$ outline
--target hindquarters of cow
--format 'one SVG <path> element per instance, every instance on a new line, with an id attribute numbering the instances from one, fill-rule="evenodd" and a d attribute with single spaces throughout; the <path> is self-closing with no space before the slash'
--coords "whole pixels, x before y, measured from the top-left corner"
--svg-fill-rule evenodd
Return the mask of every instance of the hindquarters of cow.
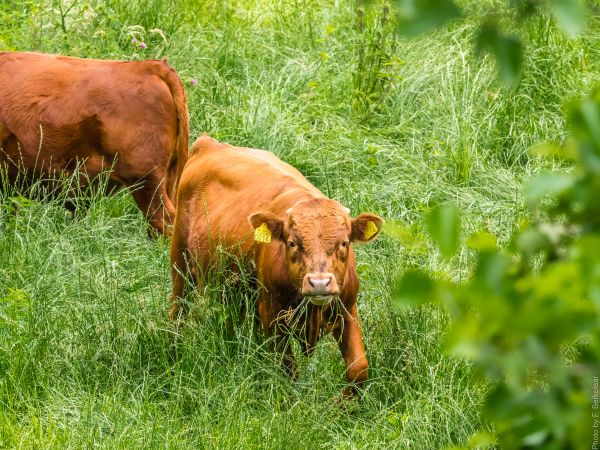
<path id="1" fill-rule="evenodd" d="M 0 96 L 3 102 L 0 106 L 0 161 L 11 174 L 10 178 L 33 180 L 70 177 L 78 167 L 82 186 L 102 172 L 110 169 L 110 188 L 131 187 L 134 200 L 156 232 L 168 234 L 175 212 L 174 199 L 179 175 L 186 161 L 189 131 L 185 93 L 181 81 L 173 69 L 165 61 L 150 61 L 130 62 L 89 60 L 28 53 L 0 53 Z M 12 72 L 20 73 L 19 77 L 7 76 Z"/>
<path id="2" fill-rule="evenodd" d="M 40 133 L 30 130 L 20 131 L 19 138 L 4 127 L 0 142 L 0 168 L 4 173 L 4 182 L 9 186 L 1 186 L 0 190 L 8 188 L 22 195 L 42 199 L 62 199 L 68 209 L 73 210 L 76 203 L 81 206 L 87 203 L 92 192 L 88 188 L 109 194 L 124 187 L 131 187 L 133 197 L 141 211 L 146 215 L 152 228 L 158 232 L 165 233 L 175 210 L 166 193 L 166 176 L 167 154 L 163 158 L 154 146 L 145 147 L 143 151 L 132 148 L 132 152 L 142 156 L 146 152 L 158 154 L 160 160 L 143 157 L 137 162 L 127 155 L 129 152 L 118 149 L 108 151 L 102 144 L 111 135 L 105 136 L 102 131 L 102 124 L 95 119 L 86 119 L 79 123 L 61 127 L 40 126 Z M 121 156 L 125 157 L 125 161 L 119 161 Z"/>

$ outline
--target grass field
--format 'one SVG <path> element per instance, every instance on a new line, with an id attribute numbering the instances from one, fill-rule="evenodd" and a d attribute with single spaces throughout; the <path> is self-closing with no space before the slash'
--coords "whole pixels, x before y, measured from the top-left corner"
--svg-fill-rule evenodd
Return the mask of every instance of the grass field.
<path id="1" fill-rule="evenodd" d="M 395 225 L 397 238 L 385 234 L 373 245 L 357 248 L 361 283 L 359 303 L 371 376 L 361 400 L 339 401 L 344 382 L 344 366 L 332 337 L 322 341 L 312 359 L 299 358 L 301 378 L 293 383 L 280 372 L 278 359 L 248 321 L 230 331 L 226 318 L 237 315 L 236 303 L 253 300 L 252 292 L 237 292 L 227 283 L 215 283 L 196 297 L 188 326 L 181 330 L 167 320 L 170 281 L 167 240 L 147 240 L 145 224 L 127 191 L 110 197 L 90 193 L 90 210 L 72 217 L 56 202 L 26 202 L 12 189 L 0 196 L 0 448 L 389 448 L 434 449 L 465 444 L 472 433 L 483 426 L 477 409 L 487 385 L 473 375 L 465 363 L 444 356 L 442 341 L 448 317 L 432 305 L 395 310 L 390 293 L 395 275 L 406 267 L 425 267 L 457 280 L 469 272 L 473 257 L 466 248 L 450 262 L 443 262 L 422 231 L 422 213 L 435 203 L 456 200 L 464 213 L 464 234 L 483 229 L 495 233 L 504 244 L 512 229 L 527 218 L 521 195 L 522 185 L 531 175 L 560 163 L 531 156 L 527 150 L 537 142 L 559 142 L 565 135 L 562 103 L 584 92 L 600 78 L 600 27 L 594 22 L 578 40 L 567 40 L 545 16 L 526 23 L 522 37 L 528 45 L 522 81 L 512 89 L 497 82 L 492 60 L 472 57 L 473 32 L 484 7 L 503 2 L 461 2 L 470 16 L 443 29 L 411 41 L 395 37 L 389 23 L 381 25 L 382 7 L 375 1 L 359 19 L 354 1 L 272 1 L 112 0 L 42 1 L 8 0 L 0 3 L 0 50 L 30 50 L 106 59 L 168 58 L 186 84 L 193 140 L 203 132 L 233 144 L 268 149 L 298 168 L 323 192 L 351 208 L 353 214 L 373 210 Z M 236 300 L 224 307 L 222 297 Z"/>

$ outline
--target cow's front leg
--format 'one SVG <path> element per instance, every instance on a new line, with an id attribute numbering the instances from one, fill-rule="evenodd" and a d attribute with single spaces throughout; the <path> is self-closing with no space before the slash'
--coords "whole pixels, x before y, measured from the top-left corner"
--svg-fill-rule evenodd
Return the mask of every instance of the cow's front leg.
<path id="1" fill-rule="evenodd" d="M 188 310 L 185 300 L 192 286 L 201 291 L 203 287 L 201 281 L 201 277 L 198 276 L 195 261 L 188 250 L 182 230 L 178 229 L 172 239 L 170 253 L 172 284 L 173 288 L 170 300 L 170 307 L 169 316 L 171 320 L 178 320 L 187 314 Z"/>
<path id="2" fill-rule="evenodd" d="M 344 320 L 342 324 L 333 330 L 333 334 L 337 341 L 346 365 L 346 380 L 351 384 L 344 389 L 343 395 L 348 398 L 354 396 L 362 385 L 367 380 L 368 374 L 368 362 L 365 353 L 356 305 L 353 305 L 348 312 L 343 314 Z"/>
<path id="3" fill-rule="evenodd" d="M 284 370 L 292 379 L 296 379 L 297 375 L 297 365 L 293 353 L 290 337 L 291 334 L 288 328 L 284 325 L 285 320 L 284 316 L 276 315 L 272 306 L 272 301 L 264 292 L 259 299 L 258 304 L 258 308 L 259 316 L 263 330 L 267 336 L 273 337 L 275 342 L 275 352 L 281 356 L 281 363 Z"/>
<path id="4" fill-rule="evenodd" d="M 285 330 L 281 327 L 277 327 L 275 338 L 275 349 L 277 353 L 281 355 L 281 363 L 284 370 L 288 376 L 294 380 L 296 379 L 298 374 L 296 361 L 295 360 L 290 339 L 290 334 L 288 330 Z"/>

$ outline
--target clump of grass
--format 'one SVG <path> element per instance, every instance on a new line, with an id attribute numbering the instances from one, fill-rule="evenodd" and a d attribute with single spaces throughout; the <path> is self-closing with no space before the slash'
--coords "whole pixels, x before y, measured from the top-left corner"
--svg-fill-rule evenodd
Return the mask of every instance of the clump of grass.
<path id="1" fill-rule="evenodd" d="M 393 15 L 389 3 L 385 1 L 379 5 L 375 18 L 367 17 L 364 4 L 356 7 L 356 27 L 360 37 L 356 45 L 357 49 L 357 64 L 353 74 L 353 91 L 352 108 L 354 112 L 360 116 L 361 120 L 368 120 L 371 115 L 381 112 L 387 96 L 391 90 L 393 83 L 398 80 L 397 70 L 402 62 L 396 54 L 397 41 L 392 20 Z"/>

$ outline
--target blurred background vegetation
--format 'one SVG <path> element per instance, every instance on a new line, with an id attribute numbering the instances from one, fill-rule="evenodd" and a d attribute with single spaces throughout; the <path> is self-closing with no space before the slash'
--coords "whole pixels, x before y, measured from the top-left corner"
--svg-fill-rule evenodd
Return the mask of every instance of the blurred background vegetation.
<path id="1" fill-rule="evenodd" d="M 421 268 L 404 272 L 396 284 L 395 297 L 398 304 L 416 304 L 433 300 L 444 305 L 453 317 L 446 339 L 447 353 L 473 362 L 476 373 L 493 383 L 481 411 L 492 421 L 501 448 L 592 448 L 598 445 L 597 395 L 600 365 L 600 201 L 600 93 L 596 87 L 589 96 L 563 105 L 571 133 L 567 140 L 541 143 L 531 149 L 531 153 L 570 162 L 570 171 L 540 173 L 527 183 L 524 197 L 531 211 L 531 220 L 520 225 L 505 248 L 497 249 L 496 235 L 482 231 L 474 232 L 465 243 L 477 253 L 477 260 L 471 276 L 465 281 L 456 284 L 445 277 L 434 277 Z M 553 0 L 546 2 L 525 0 L 513 2 L 506 11 L 494 8 L 485 13 L 474 41 L 476 52 L 488 51 L 495 59 L 498 76 L 505 84 L 518 90 L 523 68 L 525 42 L 520 30 L 527 19 L 550 16 L 567 36 L 574 38 L 584 31 L 588 15 L 599 12 L 576 0 Z M 461 245 L 461 215 L 455 203 L 436 205 L 426 216 L 426 228 L 445 259 L 452 257 Z M 461 16 L 459 8 L 450 0 L 432 3 L 400 0 L 400 11 L 410 10 L 414 16 L 398 25 L 408 32 L 420 32 Z M 489 433 L 481 432 L 470 443 L 488 444 L 496 440 Z M 520 27 L 505 31 L 511 20 Z M 594 390 L 596 407 L 592 407 Z"/>
<path id="2" fill-rule="evenodd" d="M 168 58 L 186 84 L 193 138 L 204 132 L 232 144 L 269 149 L 301 170 L 316 186 L 357 213 L 369 209 L 387 218 L 387 234 L 371 246 L 357 249 L 361 287 L 359 302 L 370 366 L 370 379 L 361 400 L 339 405 L 344 369 L 333 340 L 324 340 L 313 359 L 301 361 L 302 377 L 295 384 L 286 379 L 250 323 L 229 332 L 224 324 L 240 302 L 252 301 L 252 293 L 235 291 L 230 283 L 214 283 L 197 297 L 190 325 L 181 331 L 167 321 L 167 300 L 170 289 L 167 241 L 148 242 L 143 221 L 126 192 L 107 198 L 92 192 L 89 212 L 69 218 L 58 202 L 27 201 L 9 187 L 0 198 L 0 447 L 169 447 L 349 448 L 536 447 L 576 448 L 589 441 L 589 383 L 597 365 L 598 298 L 597 216 L 597 94 L 586 97 L 600 76 L 598 11 L 573 1 L 316 1 L 66 0 L 0 1 L 0 50 L 40 51 L 92 58 L 121 59 Z"/>

